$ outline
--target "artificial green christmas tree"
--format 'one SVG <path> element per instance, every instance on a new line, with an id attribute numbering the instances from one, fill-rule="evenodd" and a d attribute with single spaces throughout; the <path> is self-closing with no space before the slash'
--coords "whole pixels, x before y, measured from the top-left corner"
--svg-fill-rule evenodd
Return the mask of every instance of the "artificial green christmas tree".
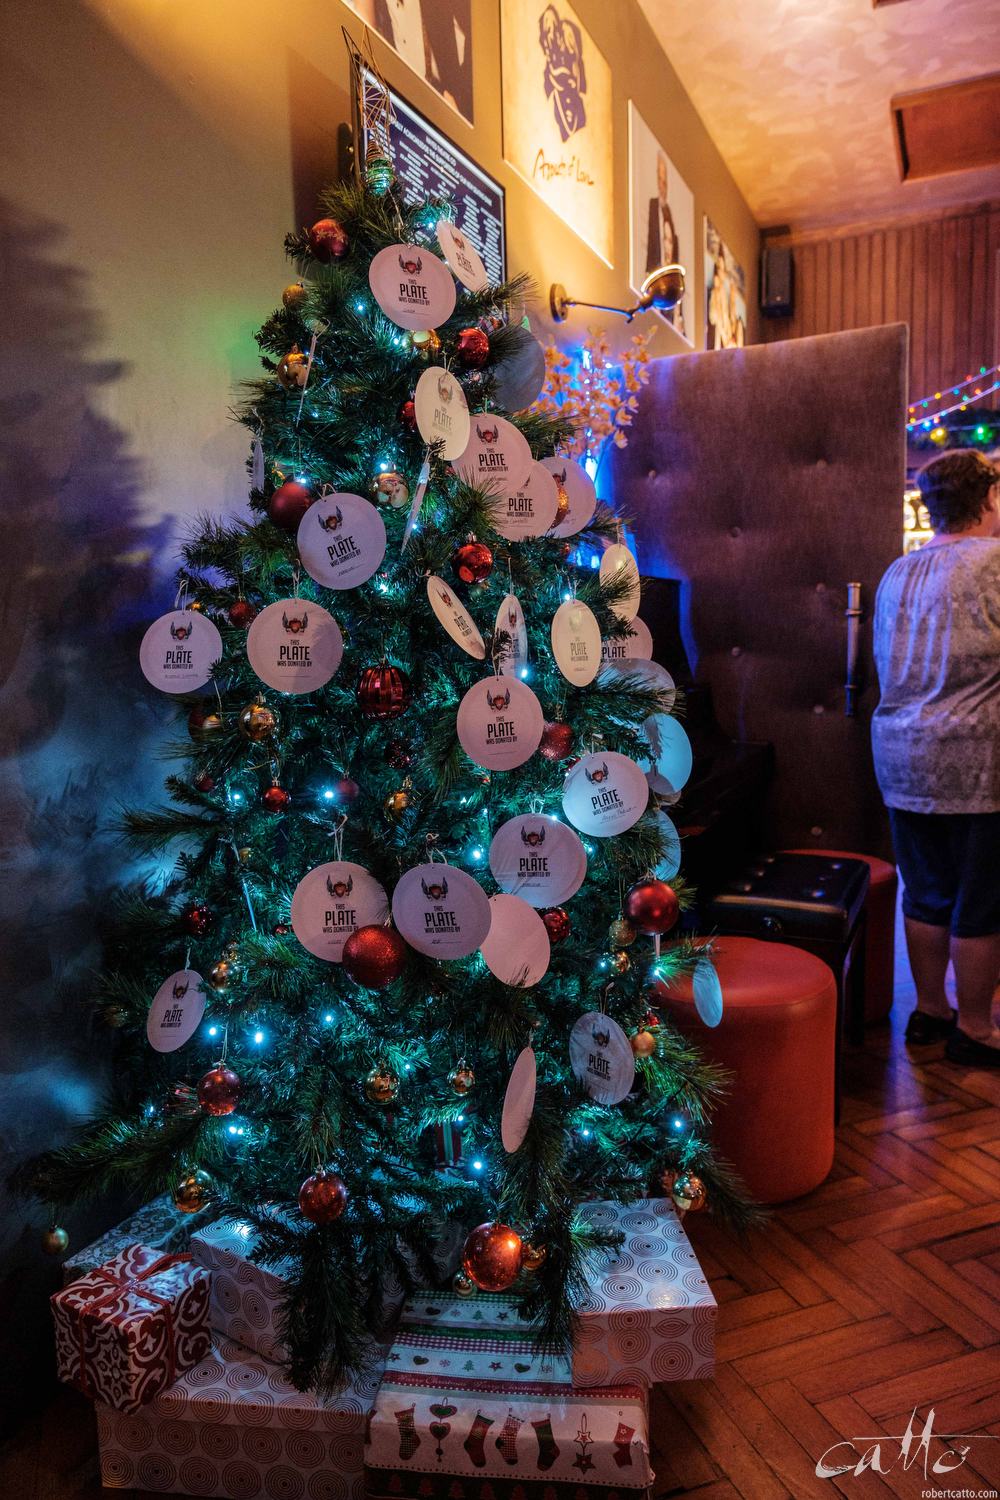
<path id="1" fill-rule="evenodd" d="M 115 1094 L 106 1114 L 21 1173 L 20 1184 L 54 1207 L 121 1188 L 140 1199 L 170 1188 L 181 1206 L 237 1215 L 257 1228 L 257 1256 L 287 1265 L 287 1331 L 295 1383 L 325 1387 L 360 1360 L 386 1309 L 385 1287 L 441 1276 L 433 1258 L 443 1225 L 486 1226 L 449 1269 L 461 1290 L 510 1284 L 544 1340 L 567 1342 L 591 1249 L 603 1240 L 577 1213 L 589 1199 L 633 1200 L 680 1174 L 680 1201 L 745 1221 L 751 1211 L 706 1136 L 719 1081 L 688 1043 L 650 1012 L 653 942 L 626 919 L 666 933 L 689 898 L 680 878 L 660 881 L 670 830 L 640 773 L 641 807 L 615 811 L 618 777 L 635 793 L 635 761 L 656 771 L 647 731 L 675 701 L 656 674 L 595 667 L 590 619 L 605 645 L 633 641 L 634 577 L 628 566 L 579 573 L 569 564 L 574 482 L 559 454 L 571 435 L 566 423 L 536 410 L 504 411 L 532 343 L 521 316 L 526 284 L 457 288 L 441 248 L 456 249 L 442 202 L 408 207 L 381 171 L 369 182 L 332 187 L 316 227 L 287 241 L 300 275 L 258 334 L 265 375 L 243 394 L 238 416 L 252 432 L 250 515 L 201 521 L 184 548 L 181 609 L 166 617 L 158 681 L 180 687 L 214 621 L 222 649 L 208 689 L 181 699 L 170 808 L 129 811 L 123 823 L 135 849 L 164 863 L 162 876 L 120 898 L 95 1003 L 118 1037 Z M 631 1039 L 613 1065 L 629 1087 L 618 1103 L 569 1048 L 570 1035 L 590 1015 L 591 1054 Z M 525 520 L 523 473 L 506 484 L 492 454 L 520 454 L 518 432 L 530 449 L 535 511 L 554 506 L 538 527 Z M 149 1047 L 150 1000 L 170 974 L 155 1022 L 192 1035 L 173 1051 Z M 581 533 L 595 548 L 619 541 L 620 520 L 599 503 Z M 661 977 L 694 967 L 699 952 L 673 939 L 658 956 Z M 557 874 L 574 893 L 550 904 L 540 850 L 548 832 Z M 421 288 L 448 308 L 444 319 L 421 320 Z M 610 808 L 615 837 L 592 824 Z"/>

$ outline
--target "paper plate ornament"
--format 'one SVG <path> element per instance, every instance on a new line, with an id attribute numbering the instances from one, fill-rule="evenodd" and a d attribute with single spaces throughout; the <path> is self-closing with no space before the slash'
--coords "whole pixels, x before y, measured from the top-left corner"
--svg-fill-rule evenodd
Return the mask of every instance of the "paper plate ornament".
<path id="1" fill-rule="evenodd" d="M 515 894 L 537 909 L 558 907 L 578 891 L 586 875 L 587 859 L 583 845 L 577 834 L 559 819 L 543 815 L 518 815 L 501 825 L 490 843 L 489 860 L 491 871 L 502 890 Z"/>
<path id="2" fill-rule="evenodd" d="M 524 483 L 495 501 L 493 507 L 493 526 L 507 540 L 518 541 L 528 540 L 546 533 L 553 525 L 559 500 L 558 490 L 554 479 L 542 463 L 532 460 Z"/>
<path id="3" fill-rule="evenodd" d="M 655 714 L 643 721 L 642 732 L 651 747 L 651 758 L 641 759 L 639 763 L 652 790 L 663 796 L 671 796 L 680 792 L 690 777 L 693 764 L 693 754 L 690 741 L 681 723 L 669 714 Z"/>
<path id="4" fill-rule="evenodd" d="M 206 1001 L 202 976 L 195 971 L 184 969 L 169 976 L 158 989 L 149 1009 L 146 1028 L 149 1043 L 157 1052 L 168 1053 L 177 1050 L 193 1036 L 203 1017 Z"/>
<path id="5" fill-rule="evenodd" d="M 428 956 L 440 959 L 452 959 L 464 957 L 481 947 L 490 930 L 491 910 L 487 895 L 473 878 L 456 867 L 437 861 L 410 868 L 398 881 L 392 896 L 392 913 L 396 928 L 410 946 Z"/>
<path id="6" fill-rule="evenodd" d="M 580 1017 L 570 1033 L 569 1044 L 570 1061 L 573 1072 L 590 1096 L 597 1102 L 610 1105 L 621 1102 L 634 1086 L 635 1058 L 628 1038 L 617 1022 L 603 1012 L 591 1011 Z"/>
<path id="7" fill-rule="evenodd" d="M 437 575 L 430 575 L 427 580 L 428 599 L 434 614 L 449 636 L 468 654 L 478 660 L 485 659 L 486 651 L 484 642 L 478 628 L 452 587 Z"/>
<path id="8" fill-rule="evenodd" d="M 470 419 L 470 434 L 465 450 L 454 462 L 455 471 L 467 484 L 481 488 L 502 499 L 523 486 L 528 477 L 532 461 L 530 447 L 520 431 L 511 423 L 493 413 L 478 413 Z"/>
<path id="9" fill-rule="evenodd" d="M 422 373 L 416 385 L 414 396 L 414 412 L 417 429 L 426 444 L 441 443 L 441 456 L 448 461 L 456 460 L 467 447 L 470 430 L 470 417 L 464 390 L 455 376 L 440 366 L 431 366 Z"/>
<path id="10" fill-rule="evenodd" d="M 724 1003 L 721 985 L 716 968 L 711 958 L 707 955 L 698 959 L 693 972 L 692 985 L 693 997 L 696 1010 L 701 1020 L 707 1027 L 714 1028 L 720 1024 L 723 1014 Z"/>
<path id="11" fill-rule="evenodd" d="M 199 691 L 211 680 L 212 667 L 223 655 L 222 638 L 215 624 L 198 610 L 176 609 L 160 617 L 147 628 L 140 646 L 140 667 L 148 682 L 162 692 L 180 694 Z"/>
<path id="12" fill-rule="evenodd" d="M 677 829 L 672 819 L 662 810 L 657 813 L 657 821 L 665 846 L 664 856 L 657 865 L 654 871 L 656 878 L 663 881 L 669 881 L 680 871 L 681 861 L 681 840 Z"/>
<path id="13" fill-rule="evenodd" d="M 519 600 L 512 594 L 508 594 L 503 600 L 498 611 L 495 623 L 495 633 L 506 635 L 508 642 L 497 654 L 495 659 L 497 670 L 504 675 L 518 676 L 528 663 L 528 641 L 526 624 Z"/>
<path id="14" fill-rule="evenodd" d="M 508 331 L 513 347 L 504 359 L 498 362 L 494 369 L 496 401 L 507 411 L 518 412 L 528 407 L 537 399 L 544 385 L 546 372 L 544 348 L 530 330 L 522 326 L 513 326 Z"/>
<path id="15" fill-rule="evenodd" d="M 397 326 L 412 331 L 431 331 L 448 320 L 454 310 L 457 298 L 454 280 L 445 264 L 429 248 L 406 244 L 393 244 L 377 253 L 369 266 L 369 282 L 372 293 L 385 315 Z"/>
<path id="16" fill-rule="evenodd" d="M 632 620 L 635 616 L 639 606 L 641 591 L 640 577 L 635 558 L 627 546 L 619 542 L 607 548 L 601 557 L 599 575 L 602 582 L 620 587 L 625 586 L 627 590 L 625 596 L 610 608 L 623 619 Z"/>
<path id="17" fill-rule="evenodd" d="M 527 988 L 536 985 L 548 970 L 551 953 L 548 933 L 536 910 L 518 895 L 501 893 L 490 897 L 491 917 L 490 930 L 480 950 L 488 969 L 504 984 Z"/>
<path id="18" fill-rule="evenodd" d="M 307 873 L 298 883 L 291 903 L 291 922 L 296 938 L 310 953 L 327 962 L 341 963 L 345 942 L 361 927 L 384 924 L 388 913 L 388 898 L 382 885 L 361 865 L 345 861 L 333 861 L 319 865 Z"/>
<path id="19" fill-rule="evenodd" d="M 602 645 L 599 625 L 593 613 L 587 605 L 576 599 L 570 599 L 561 604 L 553 617 L 550 633 L 553 655 L 562 675 L 575 686 L 585 686 L 595 679 L 600 666 Z"/>
<path id="20" fill-rule="evenodd" d="M 581 832 L 599 837 L 611 837 L 625 831 L 636 823 L 646 809 L 650 789 L 642 770 L 634 761 L 618 752 L 602 752 L 584 756 L 568 772 L 564 786 L 562 803 L 567 819 Z"/>
<path id="21" fill-rule="evenodd" d="M 493 675 L 474 684 L 465 694 L 459 707 L 456 722 L 458 738 L 467 755 L 477 764 L 489 770 L 508 771 L 525 763 L 537 750 L 544 726 L 544 718 L 539 700 L 528 686 L 514 677 Z"/>
<path id="22" fill-rule="evenodd" d="M 551 535 L 558 537 L 567 537 L 577 533 L 589 524 L 595 512 L 597 500 L 595 487 L 590 477 L 579 463 L 570 458 L 550 458 L 541 459 L 543 465 L 555 479 L 560 500 L 560 512 L 557 517 L 557 524 L 551 528 Z"/>
<path id="23" fill-rule="evenodd" d="M 648 627 L 637 616 L 630 620 L 631 634 L 623 638 L 606 638 L 602 644 L 602 668 L 619 666 L 634 660 L 648 660 L 652 657 L 653 643 Z"/>
<path id="24" fill-rule="evenodd" d="M 370 579 L 382 564 L 386 550 L 386 530 L 381 515 L 370 502 L 355 494 L 338 492 L 321 497 L 307 510 L 298 527 L 297 546 L 304 568 L 317 583 L 334 590 L 353 589 Z"/>
<path id="25" fill-rule="evenodd" d="M 535 1053 L 531 1047 L 526 1047 L 519 1053 L 512 1070 L 505 1094 L 501 1119 L 501 1139 L 506 1152 L 512 1153 L 519 1149 L 527 1133 L 534 1107 L 537 1074 Z"/>
<path id="26" fill-rule="evenodd" d="M 436 226 L 436 236 L 445 260 L 453 273 L 464 286 L 474 292 L 484 291 L 489 284 L 489 276 L 480 254 L 467 235 L 448 219 L 440 219 Z"/>
<path id="27" fill-rule="evenodd" d="M 336 673 L 343 657 L 343 638 L 336 622 L 328 612 L 315 602 L 299 598 L 287 598 L 270 605 L 256 616 L 249 629 L 247 637 L 247 653 L 250 664 L 259 679 L 271 687 L 289 694 L 307 693 L 323 687 Z"/>

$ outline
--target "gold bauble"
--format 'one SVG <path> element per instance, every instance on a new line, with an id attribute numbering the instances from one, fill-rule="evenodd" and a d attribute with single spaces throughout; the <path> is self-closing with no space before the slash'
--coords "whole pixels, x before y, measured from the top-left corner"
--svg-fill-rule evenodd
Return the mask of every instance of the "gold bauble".
<path id="1" fill-rule="evenodd" d="M 525 1243 L 523 1247 L 521 1269 L 527 1273 L 535 1273 L 542 1267 L 547 1257 L 547 1247 L 543 1245 L 537 1245 Z"/>
<path id="2" fill-rule="evenodd" d="M 672 1186 L 671 1195 L 678 1210 L 696 1212 L 702 1210 L 707 1204 L 707 1190 L 702 1180 L 693 1173 L 685 1172 L 678 1176 Z"/>
<path id="3" fill-rule="evenodd" d="M 239 714 L 238 723 L 241 734 L 250 741 L 257 743 L 270 738 L 277 730 L 279 721 L 276 713 L 264 704 L 256 702 L 245 707 Z"/>
<path id="4" fill-rule="evenodd" d="M 439 355 L 441 347 L 441 339 L 435 330 L 418 330 L 411 333 L 411 344 L 418 354 L 426 360 Z"/>
<path id="5" fill-rule="evenodd" d="M 127 1010 L 123 1005 L 112 1002 L 102 1007 L 100 1012 L 101 1018 L 105 1025 L 112 1029 L 120 1029 L 127 1023 Z"/>
<path id="6" fill-rule="evenodd" d="M 476 1290 L 476 1286 L 472 1279 L 460 1269 L 453 1277 L 452 1286 L 453 1292 L 458 1296 L 464 1298 L 472 1296 Z"/>
<path id="7" fill-rule="evenodd" d="M 53 1256 L 62 1255 L 66 1253 L 69 1247 L 69 1236 L 66 1230 L 60 1226 L 52 1225 L 41 1236 L 41 1248 L 45 1254 Z"/>
<path id="8" fill-rule="evenodd" d="M 467 1095 L 475 1085 L 475 1073 L 463 1057 L 448 1076 L 448 1083 L 453 1092 L 460 1096 Z"/>
<path id="9" fill-rule="evenodd" d="M 611 971 L 619 975 L 627 973 L 632 965 L 628 954 L 623 949 L 606 955 L 606 964 Z"/>
<path id="10" fill-rule="evenodd" d="M 379 504 L 388 504 L 395 509 L 403 508 L 409 502 L 409 488 L 404 477 L 398 470 L 386 469 L 379 472 L 374 478 L 371 488 L 374 497 Z"/>
<path id="11" fill-rule="evenodd" d="M 297 312 L 303 307 L 308 295 L 308 289 L 301 281 L 287 285 L 282 294 L 282 302 L 284 307 L 291 312 Z"/>
<path id="12" fill-rule="evenodd" d="M 282 358 L 276 369 L 276 378 L 285 390 L 301 389 L 305 387 L 308 370 L 308 356 L 299 350 L 297 345 Z"/>
<path id="13" fill-rule="evenodd" d="M 249 847 L 243 847 L 238 850 L 238 860 L 241 865 L 246 865 L 250 863 L 253 855 L 253 850 Z"/>
<path id="14" fill-rule="evenodd" d="M 221 959 L 211 966 L 208 975 L 208 981 L 212 989 L 218 992 L 223 992 L 228 989 L 232 976 L 232 965 L 227 959 Z"/>
<path id="15" fill-rule="evenodd" d="M 652 1055 L 656 1050 L 656 1037 L 654 1033 L 646 1029 L 642 1029 L 630 1037 L 630 1045 L 634 1055 L 638 1057 L 644 1057 Z"/>
<path id="16" fill-rule="evenodd" d="M 631 923 L 621 916 L 610 924 L 609 933 L 609 939 L 611 946 L 615 949 L 621 949 L 629 947 L 636 939 L 636 932 Z"/>
<path id="17" fill-rule="evenodd" d="M 550 530 L 567 518 L 570 508 L 570 500 L 566 486 L 556 478 L 558 498 L 556 516 Z"/>
<path id="18" fill-rule="evenodd" d="M 399 1091 L 399 1078 L 383 1060 L 375 1065 L 366 1077 L 364 1086 L 366 1097 L 372 1102 L 383 1104 L 394 1101 Z"/>
<path id="19" fill-rule="evenodd" d="M 182 1213 L 195 1214 L 205 1207 L 210 1200 L 213 1184 L 210 1174 L 196 1168 L 184 1175 L 178 1183 L 174 1193 L 175 1207 Z"/>
<path id="20" fill-rule="evenodd" d="M 383 811 L 387 819 L 391 822 L 399 822 L 411 804 L 411 798 L 409 792 L 405 786 L 389 794 L 383 802 Z"/>
<path id="21" fill-rule="evenodd" d="M 204 613 L 204 606 L 199 600 L 192 600 L 187 603 L 186 608 L 193 612 Z"/>

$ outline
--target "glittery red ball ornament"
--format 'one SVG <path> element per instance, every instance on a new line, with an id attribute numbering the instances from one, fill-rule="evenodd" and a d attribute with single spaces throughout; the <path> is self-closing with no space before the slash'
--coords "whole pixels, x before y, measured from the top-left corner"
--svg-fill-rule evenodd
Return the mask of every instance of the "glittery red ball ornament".
<path id="1" fill-rule="evenodd" d="M 480 327 L 468 327 L 459 332 L 456 343 L 457 356 L 465 368 L 474 369 L 482 368 L 488 360 L 490 349 L 488 336 Z"/>
<path id="2" fill-rule="evenodd" d="M 414 756 L 411 748 L 407 741 L 398 738 L 389 741 L 383 752 L 386 763 L 391 767 L 398 770 L 404 770 L 409 769 L 413 762 Z"/>
<path id="3" fill-rule="evenodd" d="M 541 910 L 540 915 L 549 937 L 550 943 L 555 944 L 561 943 L 569 936 L 571 929 L 571 923 L 568 915 L 564 909 L 557 907 Z"/>
<path id="4" fill-rule="evenodd" d="M 233 1113 L 237 1106 L 240 1097 L 242 1085 L 239 1076 L 222 1062 L 218 1062 L 200 1079 L 197 1088 L 197 1098 L 202 1110 L 207 1114 L 213 1116 L 223 1116 Z"/>
<path id="5" fill-rule="evenodd" d="M 184 912 L 181 919 L 183 926 L 187 932 L 196 937 L 205 936 L 212 926 L 214 919 L 214 914 L 207 905 L 193 905 Z"/>
<path id="6" fill-rule="evenodd" d="M 248 628 L 256 616 L 257 611 L 246 599 L 238 599 L 229 607 L 228 614 L 229 622 L 236 628 Z"/>
<path id="7" fill-rule="evenodd" d="M 357 700 L 362 712 L 366 717 L 381 720 L 396 718 L 409 708 L 413 699 L 413 689 L 408 676 L 403 670 L 391 664 L 383 663 L 376 667 L 363 669 L 356 692 Z"/>
<path id="8" fill-rule="evenodd" d="M 417 429 L 415 406 L 413 399 L 408 399 L 401 404 L 399 411 L 399 419 L 403 427 L 410 432 L 415 432 Z"/>
<path id="9" fill-rule="evenodd" d="M 305 1218 L 314 1224 L 327 1224 L 333 1222 L 341 1216 L 349 1198 L 346 1187 L 340 1175 L 325 1169 L 320 1169 L 302 1183 L 298 1196 L 299 1208 Z"/>
<path id="10" fill-rule="evenodd" d="M 273 524 L 289 532 L 296 531 L 301 520 L 316 497 L 312 490 L 305 485 L 295 480 L 287 480 L 273 492 L 268 504 L 268 515 Z"/>
<path id="11" fill-rule="evenodd" d="M 201 773 L 194 781 L 194 786 L 197 791 L 204 794 L 211 792 L 215 786 L 215 781 L 208 773 Z"/>
<path id="12" fill-rule="evenodd" d="M 502 1292 L 511 1286 L 520 1272 L 523 1255 L 523 1243 L 521 1237 L 510 1226 L 497 1222 L 480 1224 L 468 1235 L 463 1249 L 462 1270 L 482 1290 L 490 1292 Z"/>
<path id="13" fill-rule="evenodd" d="M 457 576 L 463 583 L 470 584 L 484 581 L 491 573 L 494 562 L 493 552 L 486 544 L 472 539 L 458 547 L 452 558 L 452 567 Z"/>
<path id="14" fill-rule="evenodd" d="M 649 879 L 634 884 L 627 892 L 623 908 L 625 917 L 638 931 L 650 935 L 667 933 L 676 923 L 679 916 L 679 902 L 673 889 L 663 881 L 656 879 Z"/>
<path id="15" fill-rule="evenodd" d="M 406 962 L 408 950 L 405 941 L 394 928 L 378 925 L 369 925 L 357 929 L 348 939 L 343 948 L 342 965 L 345 972 L 358 983 L 369 989 L 382 989 L 394 982 L 402 972 Z"/>
<path id="16" fill-rule="evenodd" d="M 334 795 L 332 800 L 341 806 L 351 806 L 360 795 L 361 789 L 357 782 L 348 776 L 344 775 L 335 780 L 332 787 Z"/>
<path id="17" fill-rule="evenodd" d="M 323 218 L 315 223 L 308 232 L 309 248 L 315 259 L 323 263 L 342 259 L 349 251 L 349 237 L 341 224 L 332 218 Z"/>
<path id="18" fill-rule="evenodd" d="M 283 788 L 277 785 L 272 785 L 266 789 L 262 795 L 262 803 L 265 809 L 273 813 L 282 813 L 286 811 L 291 802 L 291 794 Z"/>
<path id="19" fill-rule="evenodd" d="M 559 761 L 568 757 L 571 751 L 573 742 L 573 732 L 570 726 L 560 721 L 544 724 L 541 740 L 539 744 L 539 753 L 545 758 L 552 761 Z"/>

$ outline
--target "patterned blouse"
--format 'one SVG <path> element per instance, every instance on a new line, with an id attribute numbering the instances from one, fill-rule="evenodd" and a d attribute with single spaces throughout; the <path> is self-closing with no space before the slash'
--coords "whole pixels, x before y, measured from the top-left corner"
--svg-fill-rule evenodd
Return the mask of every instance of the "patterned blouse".
<path id="1" fill-rule="evenodd" d="M 969 814 L 1000 811 L 1000 539 L 972 537 L 922 548 L 896 560 L 882 578 L 875 601 L 874 650 L 882 696 L 871 723 L 875 771 L 886 805 L 919 813 Z"/>

